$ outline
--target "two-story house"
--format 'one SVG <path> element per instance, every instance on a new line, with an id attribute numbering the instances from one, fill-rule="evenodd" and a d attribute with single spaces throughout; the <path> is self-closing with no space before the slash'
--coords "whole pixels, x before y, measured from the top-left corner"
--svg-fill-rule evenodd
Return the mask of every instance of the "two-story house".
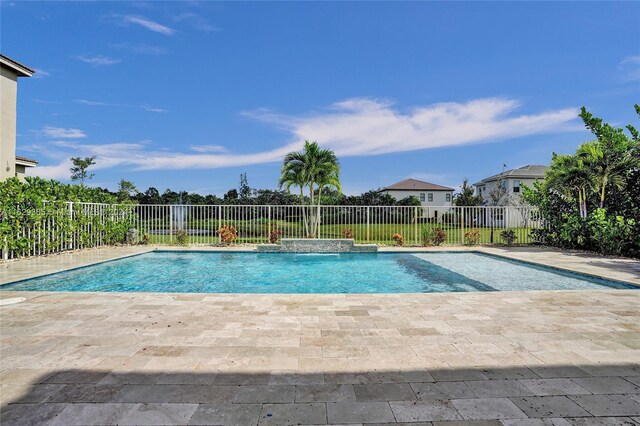
<path id="1" fill-rule="evenodd" d="M 423 216 L 436 218 L 449 209 L 443 208 L 452 206 L 454 189 L 452 188 L 435 184 L 414 179 L 407 179 L 381 189 L 380 193 L 385 193 L 393 197 L 397 200 L 401 200 L 413 196 L 419 200 L 423 208 Z"/>
<path id="2" fill-rule="evenodd" d="M 544 179 L 544 176 L 547 166 L 539 165 L 527 165 L 522 167 L 505 171 L 501 173 L 488 177 L 474 184 L 476 195 L 481 195 L 483 198 L 483 204 L 487 205 L 491 205 L 495 204 L 491 196 L 492 193 L 496 194 L 502 192 L 502 197 L 499 204 L 508 205 L 519 204 L 521 193 L 521 189 L 523 184 L 531 187 L 535 181 Z M 502 191 L 496 191 L 499 186 L 502 186 Z"/>

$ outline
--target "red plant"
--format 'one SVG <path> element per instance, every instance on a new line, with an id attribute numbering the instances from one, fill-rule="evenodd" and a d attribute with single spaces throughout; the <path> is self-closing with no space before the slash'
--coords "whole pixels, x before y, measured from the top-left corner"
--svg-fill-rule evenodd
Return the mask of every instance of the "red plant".
<path id="1" fill-rule="evenodd" d="M 392 236 L 393 241 L 394 239 L 395 244 L 399 246 L 403 246 L 404 244 L 404 239 L 402 235 L 398 233 L 394 233 Z"/>
<path id="2" fill-rule="evenodd" d="M 234 225 L 225 225 L 216 231 L 220 237 L 222 242 L 226 245 L 230 245 L 235 240 L 239 237 L 236 229 Z"/>

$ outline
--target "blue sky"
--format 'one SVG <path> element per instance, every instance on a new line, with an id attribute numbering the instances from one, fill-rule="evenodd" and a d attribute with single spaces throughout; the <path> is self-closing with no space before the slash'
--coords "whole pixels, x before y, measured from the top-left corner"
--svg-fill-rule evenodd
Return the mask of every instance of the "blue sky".
<path id="1" fill-rule="evenodd" d="M 636 122 L 632 105 L 640 100 L 640 2 L 490 3 L 379 3 L 49 2 L 1 2 L 1 52 L 37 70 L 35 77 L 20 79 L 18 101 L 18 153 L 41 161 L 32 173 L 67 181 L 70 156 L 98 155 L 93 184 L 114 189 L 121 178 L 133 181 L 142 190 L 150 186 L 221 195 L 238 184 L 240 173 L 247 172 L 250 186 L 275 189 L 283 153 L 298 148 L 306 137 L 336 151 L 341 161 L 344 192 L 352 194 L 381 187 L 409 177 L 457 187 L 465 176 L 472 182 L 500 171 L 503 165 L 548 164 L 552 152 L 573 152 L 579 144 L 592 138 L 576 116 L 580 105 L 618 125 Z"/>

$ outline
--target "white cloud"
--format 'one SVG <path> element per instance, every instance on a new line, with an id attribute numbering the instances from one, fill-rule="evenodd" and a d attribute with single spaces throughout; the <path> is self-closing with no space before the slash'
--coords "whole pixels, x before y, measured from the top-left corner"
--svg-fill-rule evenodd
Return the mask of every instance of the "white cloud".
<path id="1" fill-rule="evenodd" d="M 179 22 L 186 22 L 191 25 L 195 29 L 207 33 L 218 31 L 220 31 L 219 28 L 212 25 L 203 17 L 195 13 L 190 12 L 186 12 L 178 15 L 174 17 L 174 21 Z"/>
<path id="2" fill-rule="evenodd" d="M 619 73 L 619 77 L 622 82 L 629 82 L 636 81 L 640 80 L 640 55 L 635 56 L 631 56 L 627 57 L 620 62 L 618 69 Z"/>
<path id="3" fill-rule="evenodd" d="M 232 154 L 217 145 L 193 145 L 189 148 L 196 153 L 186 153 L 160 149 L 150 149 L 150 142 L 97 145 L 69 143 L 65 149 L 73 149 L 73 155 L 97 155 L 98 168 L 126 166 L 141 170 L 156 170 L 205 169 L 243 166 L 266 163 L 280 162 L 286 153 L 301 148 L 304 139 L 316 140 L 324 147 L 333 149 L 339 157 L 372 155 L 493 142 L 510 138 L 556 132 L 573 131 L 578 128 L 573 124 L 578 111 L 574 108 L 519 115 L 514 114 L 519 102 L 507 99 L 489 98 L 460 103 L 443 103 L 418 107 L 406 112 L 400 111 L 389 102 L 369 99 L 351 99 L 336 103 L 328 111 L 297 116 L 278 115 L 266 110 L 258 110 L 246 115 L 288 130 L 291 135 L 290 141 L 276 149 L 248 154 Z M 46 170 L 49 174 L 61 169 L 58 165 Z M 67 154 L 61 154 L 60 158 L 68 158 Z"/>
<path id="4" fill-rule="evenodd" d="M 34 69 L 35 73 L 32 76 L 32 78 L 43 78 L 51 75 L 50 74 L 50 73 L 42 69 L 36 68 Z"/>
<path id="5" fill-rule="evenodd" d="M 142 43 L 133 44 L 135 43 L 124 42 L 124 43 L 109 44 L 112 47 L 118 49 L 131 51 L 135 53 L 155 56 L 164 55 L 169 52 L 164 48 L 159 46 L 155 46 Z"/>
<path id="6" fill-rule="evenodd" d="M 99 55 L 95 56 L 91 56 L 78 55 L 76 58 L 86 63 L 93 65 L 110 65 L 122 62 L 118 59 L 113 59 L 105 56 Z"/>
<path id="7" fill-rule="evenodd" d="M 514 116 L 513 113 L 519 105 L 517 101 L 498 98 L 487 98 L 461 103 L 450 102 L 418 107 L 406 112 L 396 110 L 390 102 L 368 99 L 351 99 L 336 103 L 327 112 L 300 116 L 279 115 L 263 110 L 247 113 L 251 117 L 277 125 L 291 132 L 294 140 L 312 139 L 344 156 L 376 155 L 395 152 L 483 143 L 541 133 L 571 130 L 568 123 L 576 118 L 578 110 L 574 108 L 543 112 L 536 114 Z"/>
<path id="8" fill-rule="evenodd" d="M 162 108 L 154 107 L 147 105 L 120 104 L 97 101 L 82 99 L 77 99 L 76 102 L 84 105 L 91 106 L 106 106 L 110 107 L 131 108 L 139 108 L 145 111 L 150 112 L 163 113 L 168 111 Z"/>
<path id="9" fill-rule="evenodd" d="M 153 32 L 154 32 L 166 35 L 173 35 L 175 32 L 175 30 L 169 27 L 153 21 L 147 18 L 141 16 L 131 15 L 126 15 L 122 17 L 123 23 L 128 24 L 133 24 L 141 26 Z"/>
<path id="10" fill-rule="evenodd" d="M 72 139 L 85 138 L 86 134 L 82 130 L 75 128 L 66 128 L 46 126 L 40 131 L 45 137 L 53 138 Z"/>
<path id="11" fill-rule="evenodd" d="M 203 153 L 212 153 L 210 152 L 220 153 L 227 152 L 227 150 L 224 146 L 218 145 L 190 145 L 190 149 L 193 151 Z"/>

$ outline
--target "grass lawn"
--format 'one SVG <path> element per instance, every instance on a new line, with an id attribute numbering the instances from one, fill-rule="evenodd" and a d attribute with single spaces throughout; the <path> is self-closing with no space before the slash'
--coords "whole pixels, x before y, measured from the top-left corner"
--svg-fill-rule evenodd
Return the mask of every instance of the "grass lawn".
<path id="1" fill-rule="evenodd" d="M 464 244 L 464 232 L 479 231 L 479 237 L 478 244 L 491 244 L 492 228 L 473 227 L 461 229 L 458 225 L 441 224 L 327 224 L 320 227 L 319 238 L 345 238 L 345 230 L 349 230 L 357 243 L 368 243 L 393 244 L 392 234 L 398 233 L 403 236 L 406 245 L 422 245 L 422 230 L 428 227 L 433 228 L 440 227 L 445 233 L 445 244 L 454 245 Z M 265 221 L 236 221 L 227 223 L 234 225 L 238 231 L 238 238 L 237 243 L 267 243 L 269 230 L 277 229 L 281 231 L 281 238 L 300 238 L 304 236 L 304 226 L 299 222 L 272 221 L 271 226 Z M 186 228 L 190 230 L 189 241 L 193 244 L 215 244 L 219 241 L 216 232 L 218 221 L 193 220 L 189 222 Z M 149 241 L 153 244 L 167 244 L 171 242 L 167 226 L 149 224 L 140 228 L 156 230 L 149 232 Z M 531 242 L 529 235 L 532 228 L 509 228 L 515 231 L 517 238 L 515 242 L 521 244 Z M 501 243 L 500 233 L 508 228 L 493 228 L 493 243 Z"/>

